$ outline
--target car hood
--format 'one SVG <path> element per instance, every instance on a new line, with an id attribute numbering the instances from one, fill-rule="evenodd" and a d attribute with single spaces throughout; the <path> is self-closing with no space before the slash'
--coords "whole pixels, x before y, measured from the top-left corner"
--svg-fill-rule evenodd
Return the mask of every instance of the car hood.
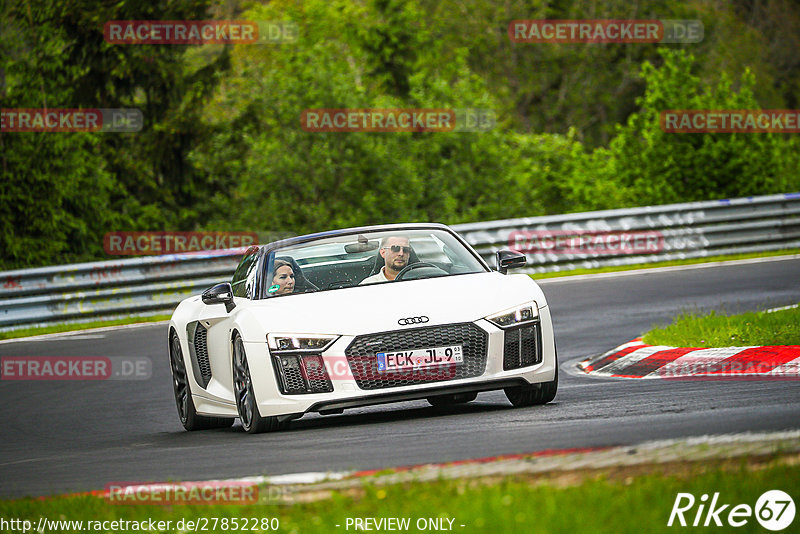
<path id="1" fill-rule="evenodd" d="M 538 285 L 527 275 L 505 275 L 495 272 L 488 272 L 391 283 L 375 284 L 308 294 L 301 294 L 254 301 L 241 301 L 245 305 L 238 307 L 238 322 L 244 326 L 243 331 L 258 337 L 252 341 L 263 341 L 263 332 L 286 332 L 354 335 L 401 328 L 397 321 L 403 318 L 427 316 L 426 326 L 473 321 L 534 299 L 540 307 L 546 306 L 545 298 Z"/>

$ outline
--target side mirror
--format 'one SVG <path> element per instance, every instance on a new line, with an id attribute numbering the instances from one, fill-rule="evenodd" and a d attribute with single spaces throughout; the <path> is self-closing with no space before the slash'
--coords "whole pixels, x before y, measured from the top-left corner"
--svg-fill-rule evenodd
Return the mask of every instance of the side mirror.
<path id="1" fill-rule="evenodd" d="M 232 285 L 228 282 L 216 284 L 202 293 L 202 301 L 206 304 L 225 304 L 226 310 L 229 313 L 236 307 L 233 299 Z"/>
<path id="2" fill-rule="evenodd" d="M 509 268 L 514 268 L 526 266 L 527 260 L 525 255 L 516 251 L 510 250 L 501 250 L 496 253 L 497 270 L 502 274 L 506 274 Z"/>

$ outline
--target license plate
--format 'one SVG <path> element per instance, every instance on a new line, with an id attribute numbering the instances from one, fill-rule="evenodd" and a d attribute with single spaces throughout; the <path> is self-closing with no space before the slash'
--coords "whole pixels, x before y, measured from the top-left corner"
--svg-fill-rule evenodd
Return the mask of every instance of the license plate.
<path id="1" fill-rule="evenodd" d="M 377 353 L 378 367 L 379 372 L 413 369 L 442 365 L 461 363 L 463 362 L 463 352 L 461 344 L 453 346 L 449 346 L 391 352 L 383 352 Z"/>

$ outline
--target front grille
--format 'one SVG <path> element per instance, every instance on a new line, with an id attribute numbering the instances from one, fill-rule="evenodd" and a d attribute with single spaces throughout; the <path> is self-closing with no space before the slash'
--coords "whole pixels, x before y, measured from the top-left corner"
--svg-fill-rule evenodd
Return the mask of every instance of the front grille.
<path id="1" fill-rule="evenodd" d="M 541 342 L 541 334 L 539 322 L 528 325 L 504 330 L 504 337 L 503 369 L 506 370 L 516 369 L 541 363 L 542 359 Z"/>
<path id="2" fill-rule="evenodd" d="M 319 354 L 279 354 L 273 356 L 273 363 L 282 393 L 289 394 L 301 394 L 331 392 L 333 388 L 322 358 Z"/>
<path id="3" fill-rule="evenodd" d="M 460 379 L 481 376 L 486 370 L 488 334 L 473 323 L 460 323 L 450 325 L 426 327 L 358 336 L 350 343 L 345 352 L 352 374 L 360 389 L 370 390 Z M 459 364 L 400 371 L 378 372 L 377 353 L 430 348 L 462 344 L 464 361 Z"/>

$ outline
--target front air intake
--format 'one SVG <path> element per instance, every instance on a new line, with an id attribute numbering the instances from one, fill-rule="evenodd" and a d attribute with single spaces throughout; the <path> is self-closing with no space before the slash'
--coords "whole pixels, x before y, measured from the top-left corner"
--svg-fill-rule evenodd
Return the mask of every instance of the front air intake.
<path id="1" fill-rule="evenodd" d="M 208 352 L 207 339 L 207 329 L 198 321 L 187 323 L 187 338 L 189 345 L 192 368 L 195 379 L 203 388 L 207 387 L 212 375 Z"/>
<path id="2" fill-rule="evenodd" d="M 541 337 L 541 330 L 539 322 L 535 322 L 518 327 L 504 330 L 503 370 L 512 370 L 537 364 L 542 362 Z"/>
<path id="3" fill-rule="evenodd" d="M 332 392 L 333 388 L 321 354 L 297 353 L 286 353 L 272 355 L 273 365 L 281 392 L 285 394 L 303 394 Z"/>

